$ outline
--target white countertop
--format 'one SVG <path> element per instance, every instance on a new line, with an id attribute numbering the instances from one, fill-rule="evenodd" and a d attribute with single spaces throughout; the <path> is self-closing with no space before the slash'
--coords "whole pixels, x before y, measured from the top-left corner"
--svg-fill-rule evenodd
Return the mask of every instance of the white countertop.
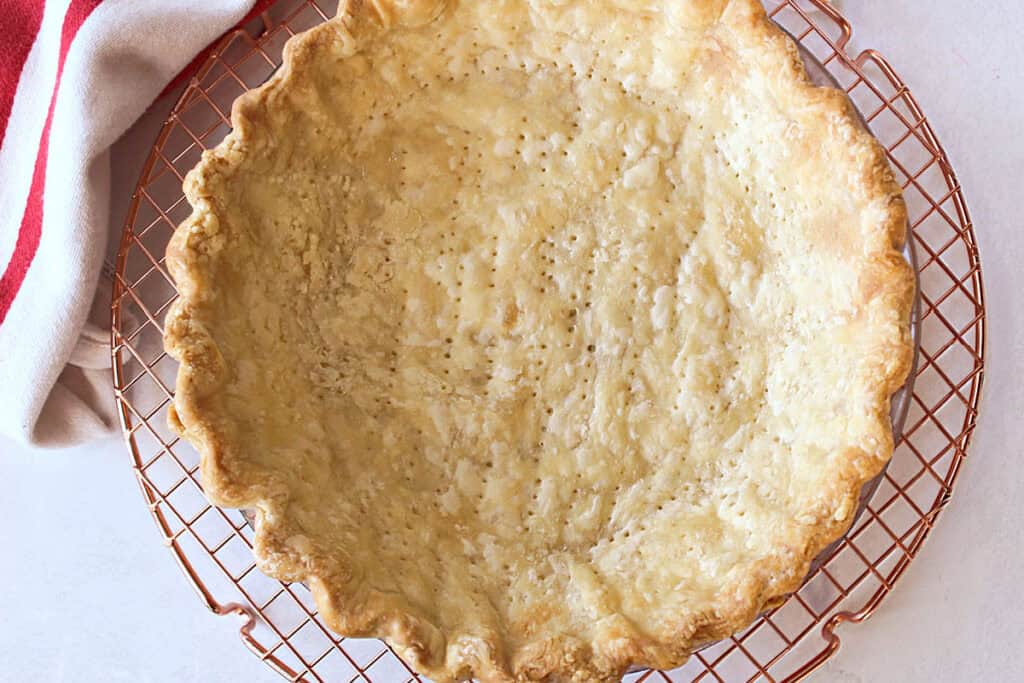
<path id="1" fill-rule="evenodd" d="M 896 589 L 866 624 L 841 626 L 842 647 L 813 681 L 1024 681 L 1018 635 L 1024 628 L 1024 608 L 1018 590 L 1024 579 L 1024 540 L 1018 503 L 1024 467 L 1019 451 L 1024 431 L 1024 306 L 1016 293 L 1024 291 L 1024 234 L 1018 209 L 1024 198 L 1024 137 L 1019 133 L 1024 106 L 1024 75 L 1019 38 L 1024 32 L 1024 5 L 1016 0 L 933 0 L 927 1 L 847 0 L 841 4 L 855 28 L 855 47 L 875 47 L 888 57 L 916 94 L 959 174 L 980 242 L 990 325 L 987 372 L 979 427 L 953 500 L 920 555 Z M 237 634 L 238 622 L 207 613 L 162 544 L 140 496 L 121 440 L 113 439 L 68 451 L 36 452 L 0 440 L 0 681 L 92 681 L 281 681 L 242 646 Z M 154 136 L 151 128 L 136 132 L 117 152 L 123 160 L 113 182 L 122 204 L 136 175 L 139 150 L 145 151 Z"/>

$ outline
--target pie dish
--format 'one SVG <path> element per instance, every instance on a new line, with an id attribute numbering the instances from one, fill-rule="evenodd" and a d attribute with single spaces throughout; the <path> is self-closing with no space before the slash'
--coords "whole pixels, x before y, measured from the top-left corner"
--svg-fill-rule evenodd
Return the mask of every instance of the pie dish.
<path id="1" fill-rule="evenodd" d="M 181 294 L 166 318 L 165 346 L 180 365 L 170 422 L 200 451 L 203 487 L 213 503 L 256 511 L 255 557 L 266 574 L 308 584 L 324 622 L 343 635 L 384 637 L 413 668 L 438 681 L 614 680 L 630 666 L 677 667 L 698 646 L 737 631 L 799 586 L 811 559 L 850 526 L 861 486 L 878 473 L 893 453 L 888 404 L 910 368 L 913 274 L 901 255 L 907 213 L 884 155 L 840 92 L 810 85 L 792 45 L 754 0 L 494 0 L 348 0 L 335 18 L 290 40 L 283 67 L 264 85 L 237 98 L 231 132 L 186 178 L 185 193 L 194 210 L 173 235 L 166 261 Z"/>

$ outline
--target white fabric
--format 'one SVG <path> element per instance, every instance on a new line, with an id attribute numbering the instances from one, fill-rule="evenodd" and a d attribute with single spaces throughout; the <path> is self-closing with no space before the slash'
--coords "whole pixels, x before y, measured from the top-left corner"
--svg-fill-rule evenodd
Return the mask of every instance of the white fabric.
<path id="1" fill-rule="evenodd" d="M 108 216 L 110 172 L 109 150 L 169 82 L 200 51 L 245 15 L 253 0 L 106 0 L 93 11 L 77 34 L 67 56 L 51 128 L 42 231 L 39 248 L 5 320 L 0 325 L 0 433 L 41 446 L 69 446 L 107 433 L 114 428 L 110 370 L 109 327 L 109 292 L 96 296 L 96 315 L 88 324 L 111 222 L 120 223 L 122 216 Z M 41 29 L 22 73 L 0 156 L 0 271 L 6 265 L 18 231 L 55 77 L 62 21 L 69 0 L 48 2 Z"/>

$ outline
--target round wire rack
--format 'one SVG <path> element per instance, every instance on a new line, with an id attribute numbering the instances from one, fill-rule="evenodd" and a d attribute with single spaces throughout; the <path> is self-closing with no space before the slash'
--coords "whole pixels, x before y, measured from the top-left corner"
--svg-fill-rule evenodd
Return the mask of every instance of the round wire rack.
<path id="1" fill-rule="evenodd" d="M 846 91 L 872 132 L 884 145 L 907 201 L 920 290 L 918 362 L 901 437 L 891 462 L 851 530 L 820 561 L 800 589 L 781 606 L 764 614 L 744 631 L 697 652 L 685 666 L 669 672 L 645 670 L 627 674 L 626 681 L 799 681 L 823 664 L 840 646 L 839 624 L 861 622 L 876 610 L 914 559 L 950 498 L 975 426 L 984 363 L 985 313 L 979 253 L 957 176 L 917 102 L 890 64 L 873 49 L 850 55 L 851 25 L 824 0 L 763 0 L 774 20 L 826 69 L 833 80 Z M 197 453 L 165 424 L 178 366 L 162 349 L 163 317 L 177 294 L 164 262 L 164 250 L 173 230 L 191 211 L 182 193 L 182 177 L 230 130 L 229 106 L 240 93 L 263 82 L 279 64 L 286 39 L 327 19 L 337 2 L 327 0 L 279 0 L 270 10 L 225 35 L 194 74 L 158 136 L 133 195 L 117 258 L 112 305 L 113 384 L 133 469 L 163 541 L 209 611 L 241 618 L 240 635 L 246 646 L 286 678 L 298 681 L 400 683 L 422 680 L 382 640 L 339 637 L 323 626 L 307 588 L 267 578 L 256 569 L 252 555 L 253 532 L 240 512 L 211 506 L 202 494 Z"/>

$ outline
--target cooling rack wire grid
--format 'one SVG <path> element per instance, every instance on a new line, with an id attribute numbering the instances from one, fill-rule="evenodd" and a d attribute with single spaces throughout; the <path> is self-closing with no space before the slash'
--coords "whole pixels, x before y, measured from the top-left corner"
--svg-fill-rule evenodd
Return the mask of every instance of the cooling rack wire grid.
<path id="1" fill-rule="evenodd" d="M 847 54 L 852 28 L 825 0 L 764 0 L 773 18 L 816 58 L 847 93 L 887 152 L 907 199 L 920 287 L 918 363 L 903 434 L 891 463 L 855 525 L 792 597 L 738 634 L 700 651 L 684 667 L 671 671 L 640 671 L 626 675 L 629 683 L 675 681 L 799 681 L 820 666 L 839 648 L 842 622 L 861 622 L 874 612 L 906 570 L 950 499 L 976 421 L 985 347 L 985 312 L 979 256 L 970 218 L 955 173 L 914 97 L 887 61 L 875 51 Z M 239 617 L 242 642 L 286 679 L 323 682 L 404 683 L 422 680 L 380 640 L 337 637 L 321 624 L 307 588 L 266 578 L 254 566 L 251 549 L 253 533 L 239 512 L 210 506 L 200 491 L 197 453 L 166 426 L 166 411 L 172 397 L 176 363 L 161 350 L 163 317 L 176 294 L 164 262 L 164 250 L 173 230 L 190 212 L 181 190 L 183 175 L 228 132 L 230 104 L 238 94 L 264 81 L 279 64 L 284 42 L 293 34 L 324 21 L 335 9 L 328 0 L 280 0 L 270 11 L 225 36 L 194 75 L 157 138 L 133 196 L 116 263 L 112 307 L 113 383 L 133 468 L 160 535 L 204 604 L 214 613 Z"/>

